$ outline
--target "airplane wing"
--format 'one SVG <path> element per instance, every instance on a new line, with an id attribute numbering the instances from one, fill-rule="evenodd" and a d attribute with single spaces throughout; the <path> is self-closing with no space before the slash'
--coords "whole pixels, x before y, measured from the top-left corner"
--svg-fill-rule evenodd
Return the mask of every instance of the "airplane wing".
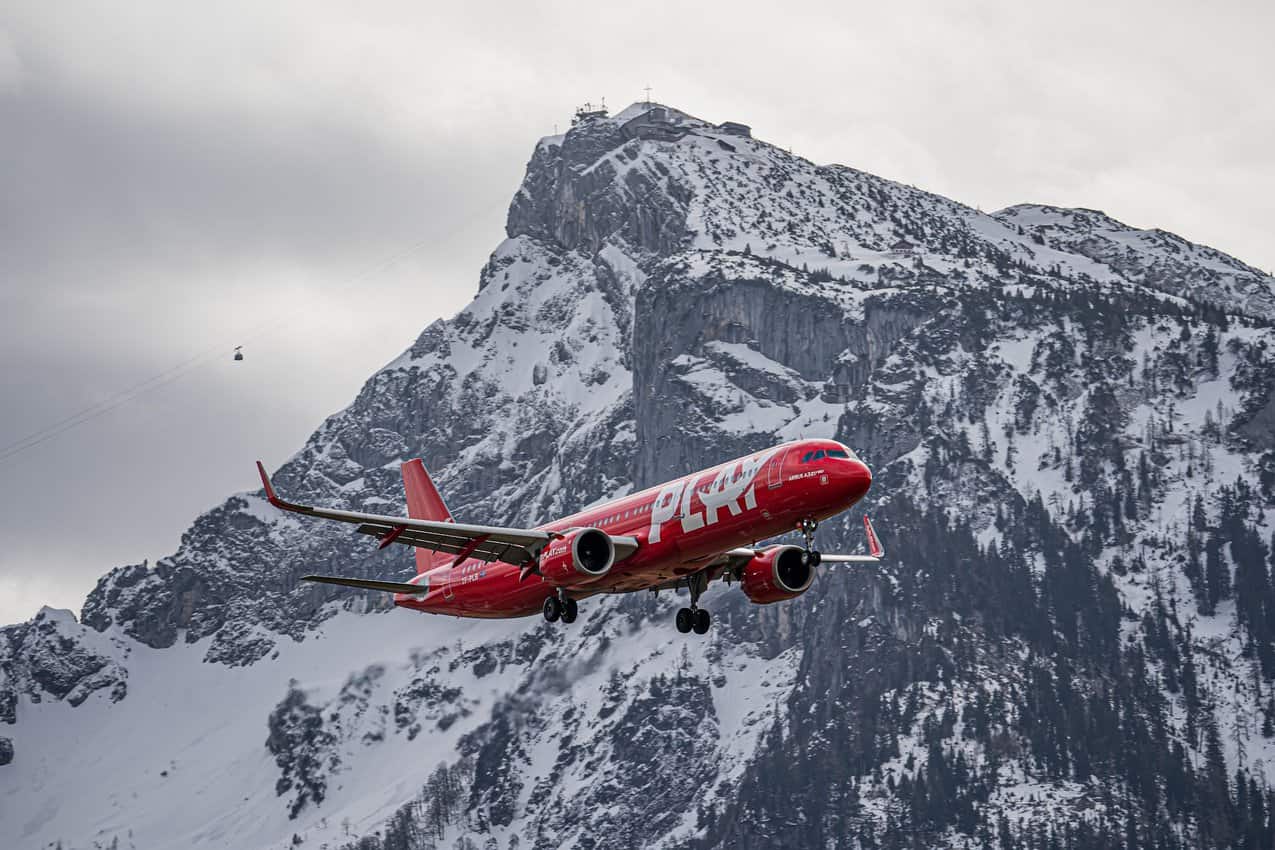
<path id="1" fill-rule="evenodd" d="M 869 517 L 865 515 L 863 519 L 870 553 L 866 555 L 832 554 L 820 553 L 820 565 L 847 564 L 878 564 L 884 555 L 884 550 L 879 541 Z M 761 550 L 747 547 L 742 547 L 727 551 L 716 558 L 713 565 L 726 565 L 732 570 L 736 570 L 744 565 Z"/>
<path id="2" fill-rule="evenodd" d="M 821 553 L 820 558 L 820 565 L 849 564 L 874 564 L 879 563 L 881 559 L 879 557 L 864 555 L 827 554 Z"/>
<path id="3" fill-rule="evenodd" d="M 555 532 L 466 524 L 367 514 L 306 506 L 285 501 L 277 495 L 262 464 L 259 460 L 257 464 L 268 502 L 276 508 L 308 516 L 357 524 L 357 532 L 377 537 L 383 547 L 393 542 L 457 555 L 457 560 L 473 558 L 485 561 L 500 561 L 518 566 L 534 560 L 541 550 L 552 538 L 560 536 Z M 370 587 L 398 592 L 414 592 L 407 589 Z"/>
<path id="4" fill-rule="evenodd" d="M 884 550 L 879 541 L 869 517 L 865 513 L 863 520 L 866 534 L 868 541 L 870 555 L 820 554 L 820 564 L 872 564 L 879 563 L 884 555 Z"/>

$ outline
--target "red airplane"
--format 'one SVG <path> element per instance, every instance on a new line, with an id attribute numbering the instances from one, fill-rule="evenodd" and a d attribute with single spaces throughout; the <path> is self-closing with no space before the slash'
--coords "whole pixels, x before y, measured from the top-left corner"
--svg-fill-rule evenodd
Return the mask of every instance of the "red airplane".
<path id="1" fill-rule="evenodd" d="M 278 509 L 357 524 L 357 531 L 380 539 L 379 549 L 395 542 L 416 547 L 417 577 L 404 583 L 315 575 L 302 576 L 303 580 L 390 592 L 396 605 L 420 611 L 483 618 L 522 617 L 541 611 L 547 621 L 573 622 L 578 615 L 577 600 L 597 594 L 688 587 L 691 607 L 678 610 L 675 623 L 680 632 L 707 633 L 711 615 L 697 601 L 712 580 L 738 581 L 751 602 L 765 604 L 794 598 L 809 589 L 819 563 L 878 563 L 883 553 L 869 518 L 863 517 L 870 555 L 828 555 L 812 548 L 817 522 L 841 513 L 862 499 L 871 485 L 871 471 L 849 448 L 833 440 L 814 439 L 785 443 L 531 529 L 455 523 L 420 459 L 401 464 L 409 517 L 380 516 L 291 504 L 278 497 L 261 463 L 257 462 L 267 499 Z M 795 530 L 804 534 L 806 545 L 746 546 L 750 542 Z"/>

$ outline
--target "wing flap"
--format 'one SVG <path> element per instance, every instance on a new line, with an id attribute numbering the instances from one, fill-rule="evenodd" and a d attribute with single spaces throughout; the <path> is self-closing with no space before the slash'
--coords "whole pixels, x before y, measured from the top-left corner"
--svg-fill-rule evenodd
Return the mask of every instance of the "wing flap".
<path id="1" fill-rule="evenodd" d="M 493 541 L 489 538 L 484 540 L 482 536 L 470 537 L 462 535 L 424 532 L 418 529 L 407 528 L 395 535 L 394 528 L 383 524 L 364 523 L 357 528 L 357 532 L 383 539 L 393 534 L 392 542 L 459 556 L 464 553 L 466 557 L 488 562 L 497 561 L 518 565 L 525 560 L 530 551 L 527 546 L 511 542 Z"/>

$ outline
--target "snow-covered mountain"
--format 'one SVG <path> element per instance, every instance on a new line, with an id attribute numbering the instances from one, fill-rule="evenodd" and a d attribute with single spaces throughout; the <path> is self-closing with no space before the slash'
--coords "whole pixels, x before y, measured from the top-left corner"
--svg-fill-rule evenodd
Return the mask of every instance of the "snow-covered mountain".
<path id="1" fill-rule="evenodd" d="M 611 847 L 1270 847 L 1275 773 L 1275 546 L 1275 280 L 1225 255 L 1161 231 L 1138 231 L 1097 212 L 1026 205 L 991 214 L 843 166 L 818 166 L 728 125 L 714 125 L 665 106 L 636 105 L 613 117 L 592 116 L 537 144 L 471 306 L 426 328 L 411 349 L 371 377 L 351 406 L 327 419 L 275 479 L 302 500 L 386 513 L 403 510 L 399 460 L 424 456 L 458 517 L 527 524 L 791 437 L 829 435 L 855 446 L 877 473 L 870 503 L 891 558 L 881 571 L 828 570 L 795 602 L 757 608 L 723 585 L 704 596 L 716 622 L 709 636 L 689 639 L 672 629 L 672 594 L 589 599 L 576 625 L 451 620 L 387 609 L 383 598 L 297 582 L 310 570 L 396 579 L 411 573 L 409 553 L 271 510 L 259 493 L 237 494 L 195 521 L 172 557 L 107 572 L 76 618 L 51 609 L 0 634 L 0 847 L 470 848 Z M 820 528 L 822 549 L 856 547 L 856 516 Z"/>

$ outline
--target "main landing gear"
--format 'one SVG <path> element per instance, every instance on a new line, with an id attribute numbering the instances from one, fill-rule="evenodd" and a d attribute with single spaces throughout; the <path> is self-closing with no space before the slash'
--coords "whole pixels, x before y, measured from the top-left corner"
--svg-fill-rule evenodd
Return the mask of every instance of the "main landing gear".
<path id="1" fill-rule="evenodd" d="M 709 612 L 701 608 L 680 608 L 677 613 L 675 623 L 678 631 L 685 634 L 694 630 L 696 634 L 702 635 L 708 632 L 711 624 L 711 618 Z"/>
<path id="2" fill-rule="evenodd" d="M 803 565 L 814 567 L 819 565 L 821 561 L 821 554 L 813 548 L 813 537 L 818 525 L 816 520 L 807 518 L 800 521 L 797 526 L 797 530 L 801 532 L 805 539 L 805 547 L 802 554 Z"/>
<path id="3" fill-rule="evenodd" d="M 576 620 L 578 613 L 578 606 L 576 600 L 566 597 L 560 589 L 558 594 L 547 598 L 544 603 L 542 611 L 545 621 L 552 623 L 561 620 L 568 625 Z"/>
<path id="4" fill-rule="evenodd" d="M 687 582 L 691 597 L 691 604 L 689 608 L 682 608 L 678 610 L 675 620 L 676 627 L 679 632 L 685 634 L 693 631 L 699 635 L 707 634 L 711 624 L 711 616 L 707 610 L 699 608 L 697 604 L 700 596 L 706 588 L 708 579 L 707 573 L 699 572 L 688 577 Z"/>

